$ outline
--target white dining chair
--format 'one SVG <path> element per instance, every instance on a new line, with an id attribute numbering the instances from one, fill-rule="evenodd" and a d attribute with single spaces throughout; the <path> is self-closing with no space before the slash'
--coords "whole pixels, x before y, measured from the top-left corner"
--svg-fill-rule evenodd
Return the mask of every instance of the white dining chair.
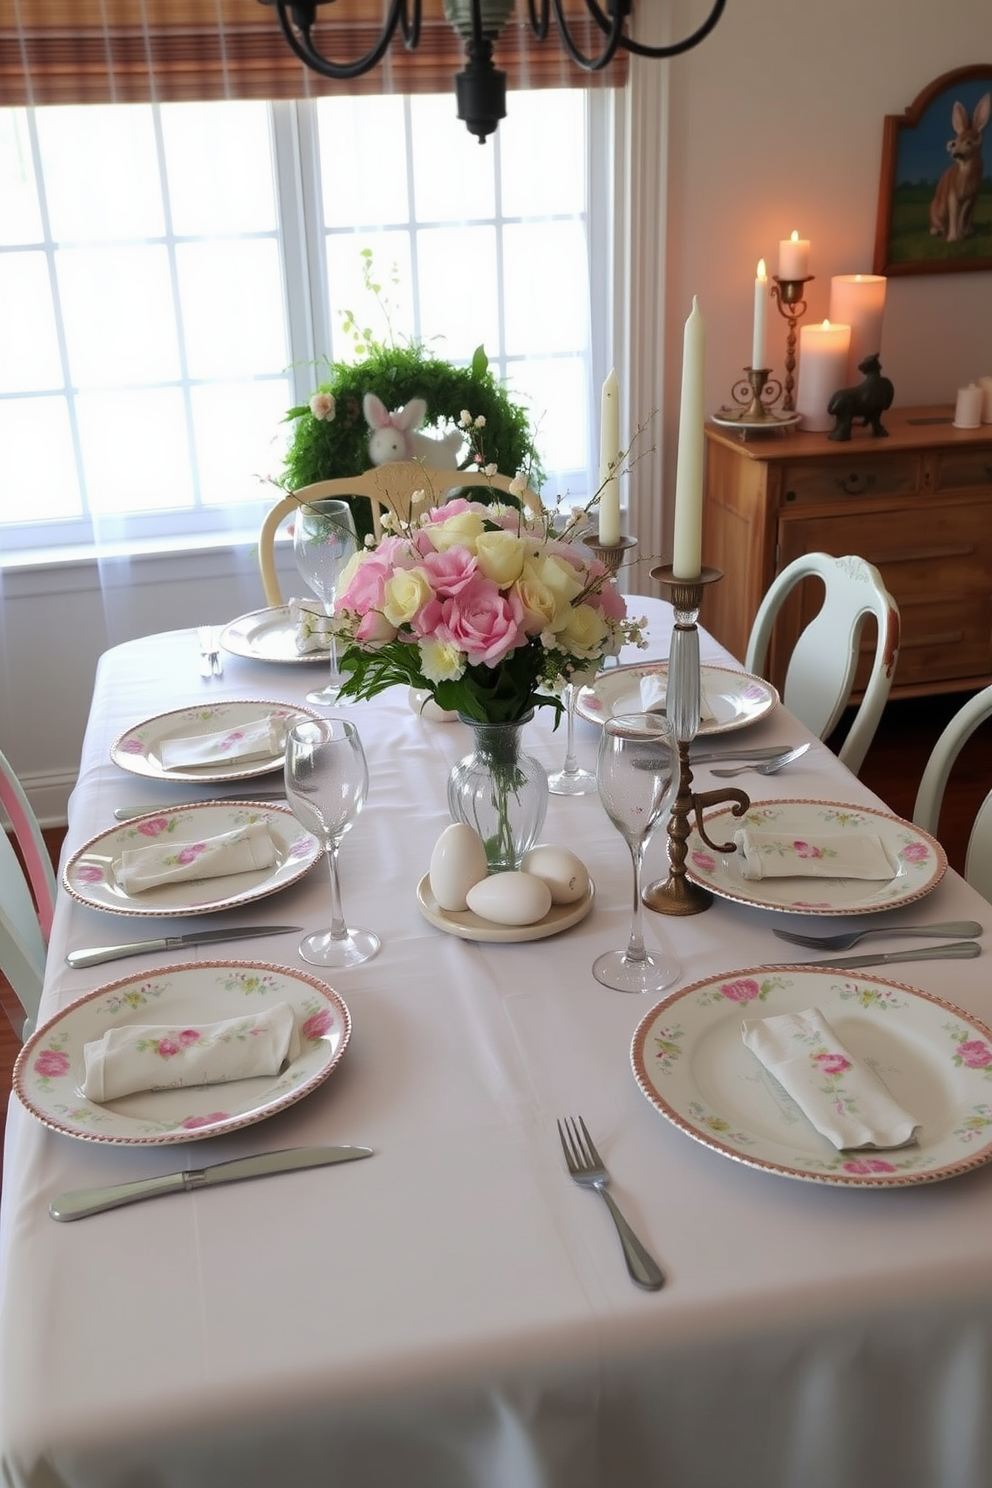
<path id="1" fill-rule="evenodd" d="M 0 831 L 0 969 L 16 995 L 25 1013 L 20 1035 L 25 1039 L 35 1026 L 42 988 L 56 893 L 56 878 L 38 821 L 24 791 L 7 758 L 0 751 L 0 800 L 20 852 L 20 859 L 6 830 Z"/>
<path id="2" fill-rule="evenodd" d="M 387 512 L 402 520 L 443 502 L 449 490 L 477 487 L 508 493 L 513 477 L 497 472 L 490 475 L 481 470 L 436 470 L 417 461 L 398 461 L 371 468 L 353 477 L 340 477 L 313 483 L 288 494 L 274 504 L 263 520 L 258 543 L 258 556 L 266 604 L 279 607 L 284 601 L 275 562 L 275 538 L 280 527 L 301 504 L 326 498 L 363 497 L 370 502 L 373 533 L 377 541 L 382 535 L 382 515 Z M 518 499 L 531 514 L 541 513 L 540 495 L 526 487 Z"/>
<path id="3" fill-rule="evenodd" d="M 811 578 L 822 582 L 823 606 L 796 639 L 788 664 L 782 695 L 783 704 L 821 739 L 828 739 L 852 698 L 864 624 L 873 618 L 876 628 L 875 652 L 862 700 L 837 757 L 856 775 L 861 767 L 889 695 L 899 653 L 900 613 L 877 568 L 857 556 L 834 557 L 818 552 L 805 555 L 788 564 L 773 580 L 755 616 L 746 650 L 745 669 L 763 676 L 775 622 L 786 599 L 798 585 Z"/>
<path id="4" fill-rule="evenodd" d="M 979 727 L 992 716 L 992 685 L 975 694 L 955 713 L 936 741 L 922 775 L 913 811 L 913 822 L 933 835 L 937 835 L 943 797 L 954 765 L 963 747 Z M 964 876 L 970 885 L 992 902 L 992 788 L 976 811 L 967 845 Z"/>

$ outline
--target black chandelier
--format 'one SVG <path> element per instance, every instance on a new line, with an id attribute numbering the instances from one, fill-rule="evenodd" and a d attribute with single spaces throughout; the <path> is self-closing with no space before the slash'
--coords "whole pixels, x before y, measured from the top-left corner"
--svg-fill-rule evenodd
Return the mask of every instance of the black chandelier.
<path id="1" fill-rule="evenodd" d="M 465 44 L 467 66 L 455 77 L 458 115 L 482 144 L 506 114 L 506 74 L 495 66 L 493 59 L 494 44 L 513 11 L 514 0 L 444 0 L 445 18 Z M 636 55 L 658 60 L 691 51 L 717 26 L 727 0 L 715 0 L 707 19 L 691 35 L 669 46 L 649 47 L 623 34 L 633 0 L 605 0 L 605 12 L 595 0 L 584 0 L 588 12 L 605 39 L 598 55 L 586 56 L 573 39 L 561 0 L 527 0 L 531 31 L 540 42 L 546 39 L 552 7 L 563 47 L 577 65 L 588 72 L 606 68 L 620 47 Z M 335 4 L 337 0 L 260 0 L 275 7 L 284 37 L 297 57 L 318 74 L 331 79 L 349 80 L 370 71 L 382 60 L 398 26 L 406 49 L 415 50 L 420 40 L 422 0 L 391 0 L 379 39 L 362 58 L 346 63 L 333 62 L 318 51 L 311 38 L 319 4 Z"/>

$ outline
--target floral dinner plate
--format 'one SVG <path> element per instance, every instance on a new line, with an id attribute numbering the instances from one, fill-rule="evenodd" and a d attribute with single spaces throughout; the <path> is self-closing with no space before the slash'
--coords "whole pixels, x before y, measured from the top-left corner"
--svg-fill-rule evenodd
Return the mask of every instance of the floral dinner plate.
<path id="1" fill-rule="evenodd" d="M 886 1188 L 939 1181 L 992 1160 L 992 1030 L 949 1002 L 897 982 L 829 969 L 768 966 L 730 972 L 696 983 L 664 999 L 642 1019 L 631 1044 L 633 1073 L 644 1095 L 669 1121 L 695 1140 L 738 1162 L 796 1179 L 828 1184 Z M 917 1142 L 897 1150 L 837 1150 L 814 1126 L 742 1041 L 741 1018 L 799 1012 L 818 1007 L 844 1047 L 878 1074 L 896 1101 L 921 1124 Z M 824 1072 L 824 1091 L 844 1100 L 844 1070 Z"/>
<path id="2" fill-rule="evenodd" d="M 297 626 L 290 614 L 289 606 L 273 606 L 249 613 L 233 621 L 224 628 L 220 636 L 220 644 L 230 653 L 247 659 L 281 663 L 306 664 L 317 662 L 329 663 L 329 650 L 325 648 L 312 650 L 301 654 L 296 645 Z"/>
<path id="3" fill-rule="evenodd" d="M 948 869 L 945 851 L 929 834 L 893 814 L 871 808 L 826 801 L 804 800 L 774 800 L 753 803 L 743 818 L 734 817 L 730 806 L 717 808 L 703 816 L 708 837 L 717 844 L 732 842 L 735 831 L 748 827 L 815 841 L 817 834 L 876 834 L 898 866 L 894 877 L 883 880 L 813 877 L 772 877 L 750 882 L 740 875 L 740 853 L 717 854 L 708 847 L 694 827 L 687 841 L 686 875 L 718 896 L 764 908 L 805 915 L 833 915 L 875 912 L 895 908 L 923 897 L 934 889 Z"/>
<path id="4" fill-rule="evenodd" d="M 71 857 L 63 869 L 62 882 L 69 894 L 83 904 L 122 915 L 175 916 L 209 912 L 235 907 L 272 894 L 299 879 L 324 853 L 318 841 L 300 825 L 290 809 L 282 805 L 235 801 L 178 806 L 147 814 L 110 829 L 90 840 Z M 271 867 L 218 877 L 184 880 L 151 888 L 130 896 L 118 883 L 113 866 L 123 851 L 153 844 L 168 844 L 181 853 L 183 847 L 261 821 L 266 821 L 275 845 L 275 862 Z"/>
<path id="5" fill-rule="evenodd" d="M 251 1125 L 300 1100 L 325 1080 L 343 1057 L 351 1032 L 351 1014 L 342 999 L 322 981 L 306 973 L 264 963 L 217 961 L 164 967 L 106 984 L 63 1009 L 32 1035 L 19 1054 L 13 1071 L 13 1089 L 28 1111 L 47 1126 L 73 1137 L 119 1144 L 167 1144 L 197 1140 Z M 152 1024 L 188 1027 L 256 1014 L 277 1003 L 288 1003 L 293 1009 L 302 1046 L 298 1057 L 278 1074 L 198 1087 L 189 1086 L 140 1092 L 102 1105 L 83 1097 L 84 1045 L 118 1026 Z"/>
<path id="6" fill-rule="evenodd" d="M 285 724 L 286 730 L 297 722 L 322 716 L 306 706 L 265 701 L 230 701 L 211 705 L 179 709 L 154 717 L 134 726 L 118 737 L 111 748 L 111 758 L 121 768 L 131 773 L 156 780 L 206 784 L 247 779 L 282 769 L 285 755 L 284 748 L 269 756 L 240 760 L 234 759 L 181 768 L 166 768 L 162 761 L 161 746 L 166 739 L 188 739 L 219 734 L 228 729 L 234 738 L 239 730 L 266 718 Z"/>
<path id="7" fill-rule="evenodd" d="M 702 693 L 711 716 L 701 720 L 698 736 L 717 735 L 744 727 L 763 717 L 779 703 L 778 693 L 769 683 L 753 675 L 735 670 L 705 665 L 700 668 Z M 642 711 L 640 686 L 642 678 L 653 676 L 667 680 L 668 661 L 639 663 L 609 668 L 599 673 L 592 684 L 581 688 L 576 699 L 576 712 L 589 721 L 601 724 L 606 717 Z"/>

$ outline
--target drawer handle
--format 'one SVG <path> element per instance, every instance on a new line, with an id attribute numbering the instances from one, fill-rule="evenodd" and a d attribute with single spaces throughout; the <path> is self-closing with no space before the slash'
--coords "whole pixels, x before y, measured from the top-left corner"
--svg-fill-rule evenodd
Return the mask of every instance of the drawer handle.
<path id="1" fill-rule="evenodd" d="M 846 494 L 852 495 L 863 494 L 875 484 L 876 478 L 874 474 L 861 475 L 853 471 L 850 475 L 835 479 L 835 485 Z"/>

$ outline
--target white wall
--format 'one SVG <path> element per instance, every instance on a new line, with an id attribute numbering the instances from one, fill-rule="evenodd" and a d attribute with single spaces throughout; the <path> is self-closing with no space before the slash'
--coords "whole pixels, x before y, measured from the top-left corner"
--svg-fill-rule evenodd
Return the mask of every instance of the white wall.
<path id="1" fill-rule="evenodd" d="M 643 460 L 630 483 L 642 559 L 630 588 L 652 590 L 647 568 L 669 555 L 681 362 L 681 327 L 696 293 L 707 324 L 707 407 L 717 409 L 750 357 L 754 267 L 761 256 L 775 269 L 778 241 L 796 227 L 812 242 L 809 317 L 826 315 L 831 274 L 871 270 L 884 114 L 901 112 L 923 87 L 943 72 L 992 60 L 992 7 L 987 0 L 956 0 L 952 14 L 931 0 L 732 0 L 721 22 L 702 47 L 664 67 L 649 63 L 636 70 L 643 93 L 629 116 L 643 131 L 628 151 L 642 177 L 631 181 L 629 215 L 637 236 L 629 334 L 631 424 L 657 411 L 658 454 Z M 222 621 L 262 606 L 262 592 L 249 542 L 234 550 L 137 559 L 113 570 L 104 596 L 94 564 L 9 571 L 0 578 L 0 741 L 44 817 L 59 818 L 75 772 L 97 658 L 107 646 L 140 634 L 207 621 Z M 987 272 L 890 278 L 882 350 L 885 372 L 895 381 L 897 403 L 950 402 L 960 383 L 992 371 L 992 278 Z M 679 36 L 695 28 L 708 7 L 704 0 L 639 0 L 650 11 Z M 769 358 L 781 371 L 786 324 L 770 314 Z"/>

